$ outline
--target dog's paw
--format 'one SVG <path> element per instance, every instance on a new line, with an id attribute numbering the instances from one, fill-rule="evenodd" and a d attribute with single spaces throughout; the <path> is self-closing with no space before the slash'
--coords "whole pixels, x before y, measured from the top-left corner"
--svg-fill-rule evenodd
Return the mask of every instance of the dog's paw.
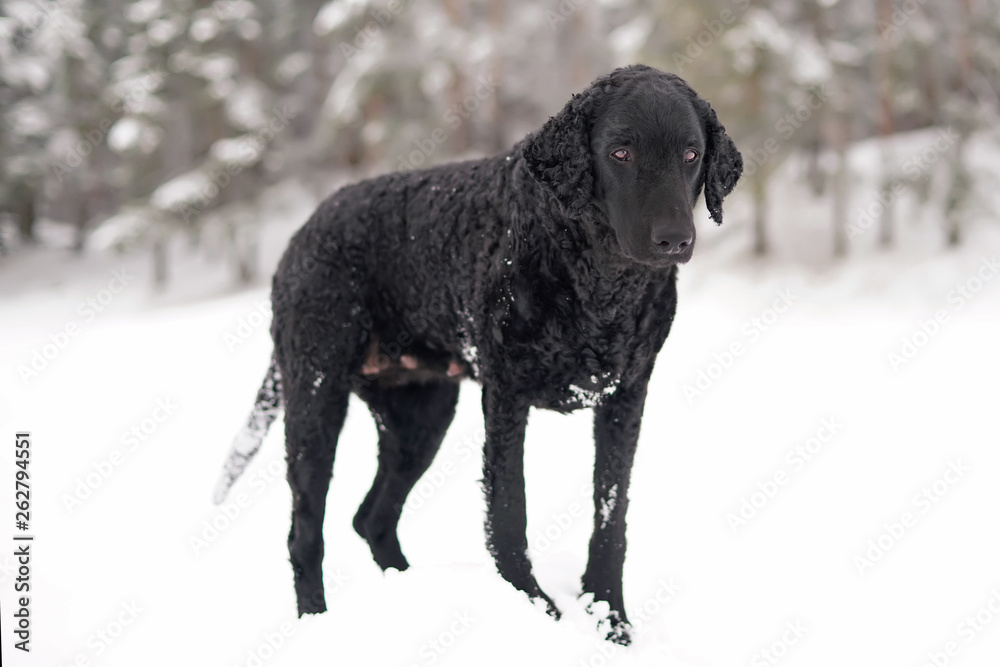
<path id="1" fill-rule="evenodd" d="M 544 593 L 539 590 L 537 595 L 531 597 L 532 602 L 536 608 L 543 609 L 545 613 L 555 620 L 561 620 L 562 613 L 554 603 L 552 599 Z"/>
<path id="2" fill-rule="evenodd" d="M 623 646 L 627 646 L 631 644 L 631 636 L 632 626 L 627 620 L 621 619 L 617 611 L 613 611 L 599 621 L 597 627 L 599 632 L 604 633 L 606 640 Z"/>
<path id="3" fill-rule="evenodd" d="M 585 609 L 589 614 L 598 618 L 597 627 L 598 632 L 604 634 L 605 640 L 624 646 L 631 645 L 631 636 L 632 626 L 624 616 L 617 611 L 611 610 L 609 602 L 594 600 L 593 593 L 587 593 L 580 597 L 585 605 Z"/>
<path id="4" fill-rule="evenodd" d="M 297 608 L 299 619 L 306 614 L 319 614 L 327 611 L 324 593 L 321 587 L 320 589 L 313 589 L 310 593 L 299 592 L 297 596 Z"/>
<path id="5" fill-rule="evenodd" d="M 327 609 L 324 603 L 320 605 L 314 605 L 298 606 L 298 617 L 301 618 L 307 614 L 318 614 L 325 613 Z"/>

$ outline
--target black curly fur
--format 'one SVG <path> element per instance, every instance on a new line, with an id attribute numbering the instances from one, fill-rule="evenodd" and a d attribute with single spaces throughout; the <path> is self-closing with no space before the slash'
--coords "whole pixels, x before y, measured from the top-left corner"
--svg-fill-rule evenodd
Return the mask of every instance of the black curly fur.
<path id="1" fill-rule="evenodd" d="M 690 209 L 703 186 L 713 219 L 722 222 L 721 199 L 731 191 L 741 171 L 741 158 L 708 104 L 678 77 L 635 65 L 600 78 L 537 131 L 505 153 L 485 159 L 378 177 L 343 188 L 325 201 L 292 240 L 273 281 L 273 336 L 284 401 L 288 476 L 294 500 L 289 545 L 300 614 L 324 611 L 322 522 L 336 445 L 352 390 L 368 403 L 380 429 L 378 474 L 353 523 L 381 567 L 407 567 L 395 531 L 406 496 L 430 464 L 453 417 L 459 389 L 455 376 L 470 376 L 481 383 L 486 434 L 484 465 L 487 542 L 502 577 L 559 613 L 535 581 L 527 555 L 525 500 L 522 462 L 524 433 L 530 406 L 565 411 L 595 406 L 594 532 L 582 591 L 610 604 L 609 637 L 629 641 L 621 589 L 628 483 L 650 372 L 675 315 L 677 263 L 688 259 L 694 235 Z M 611 162 L 604 145 L 618 130 L 631 132 L 635 162 Z M 373 349 L 385 357 L 392 379 L 373 370 Z M 700 162 L 680 162 L 688 142 L 704 154 Z"/>

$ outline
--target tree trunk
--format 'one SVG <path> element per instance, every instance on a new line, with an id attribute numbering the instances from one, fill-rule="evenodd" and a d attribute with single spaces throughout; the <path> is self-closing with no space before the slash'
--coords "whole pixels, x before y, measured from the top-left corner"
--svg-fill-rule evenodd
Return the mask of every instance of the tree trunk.
<path id="1" fill-rule="evenodd" d="M 972 0 L 959 0 L 959 5 L 961 9 L 961 25 L 955 36 L 956 40 L 958 72 L 959 80 L 963 94 L 971 93 L 971 83 L 975 65 L 971 35 L 974 28 L 974 22 Z"/>
<path id="2" fill-rule="evenodd" d="M 500 90 L 495 90 L 487 103 L 487 113 L 490 128 L 489 145 L 490 150 L 494 152 L 503 151 L 508 145 Z M 506 0 L 490 0 L 488 15 L 493 38 L 498 41 L 503 39 L 506 16 Z M 503 53 L 497 42 L 490 60 L 489 75 L 499 81 L 503 81 Z"/>
<path id="3" fill-rule="evenodd" d="M 72 207 L 70 211 L 74 230 L 74 237 L 72 249 L 75 254 L 82 254 L 85 247 L 88 224 L 88 214 L 90 194 L 90 190 L 86 183 L 81 183 L 82 177 L 73 180 L 73 192 Z"/>
<path id="4" fill-rule="evenodd" d="M 231 204 L 229 210 L 234 210 L 235 215 L 228 220 L 226 227 L 226 237 L 237 284 L 245 286 L 254 282 L 258 275 L 259 224 L 257 220 L 247 220 L 239 219 L 241 213 L 254 210 L 249 208 L 238 207 L 233 209 Z"/>
<path id="5" fill-rule="evenodd" d="M 158 235 L 153 241 L 152 248 L 153 284 L 158 289 L 162 289 L 166 286 L 168 278 L 168 268 L 167 245 L 166 240 Z"/>
<path id="6" fill-rule="evenodd" d="M 582 6 L 573 12 L 570 18 L 571 29 L 570 34 L 573 38 L 575 56 L 572 60 L 572 79 L 574 83 L 574 90 L 584 89 L 593 79 L 592 53 L 591 48 L 592 41 L 588 31 L 588 7 Z"/>
<path id="7" fill-rule="evenodd" d="M 753 250 L 754 254 L 760 256 L 767 254 L 770 249 L 766 222 L 766 200 L 769 177 L 772 171 L 772 166 L 766 163 L 758 166 L 752 177 L 753 199 L 754 199 Z M 764 54 L 758 49 L 756 55 L 756 64 L 747 81 L 747 111 L 753 117 L 759 117 L 763 116 L 764 102 L 763 80 L 764 72 Z"/>
<path id="8" fill-rule="evenodd" d="M 469 148 L 471 135 L 469 126 L 472 121 L 472 112 L 463 106 L 466 98 L 467 78 L 461 62 L 451 62 L 452 77 L 447 95 L 449 108 L 457 108 L 459 115 L 462 120 L 452 132 L 449 140 L 451 155 L 457 155 L 461 154 Z M 444 0 L 442 4 L 452 26 L 460 30 L 466 30 L 464 10 L 465 5 L 457 0 Z"/>
<path id="9" fill-rule="evenodd" d="M 836 168 L 833 174 L 831 192 L 832 201 L 831 218 L 833 233 L 833 254 L 838 257 L 846 256 L 848 250 L 847 217 L 849 190 L 849 166 L 848 162 L 849 118 L 843 109 L 832 109 L 828 115 L 828 143 L 833 150 L 836 157 Z M 844 100 L 845 107 L 850 108 L 849 102 Z M 843 90 L 836 86 L 834 90 Z"/>
<path id="10" fill-rule="evenodd" d="M 952 125 L 957 129 L 959 138 L 952 150 L 953 156 L 949 162 L 951 179 L 945 208 L 946 240 L 948 247 L 955 247 L 961 244 L 963 236 L 961 221 L 967 209 L 967 204 L 972 194 L 972 176 L 966 164 L 966 150 L 973 128 L 972 111 L 960 112 L 960 115 Z M 961 15 L 960 26 L 955 36 L 957 52 L 959 93 L 967 99 L 971 97 L 971 86 L 975 67 L 973 51 L 969 36 L 973 25 L 973 10 L 971 0 L 960 0 Z"/>
<path id="11" fill-rule="evenodd" d="M 823 125 L 820 130 L 824 143 L 832 149 L 837 159 L 837 164 L 831 180 L 831 217 L 833 237 L 833 255 L 840 257 L 846 255 L 848 247 L 847 224 L 847 209 L 849 190 L 849 167 L 847 157 L 849 137 L 849 112 L 852 108 L 849 87 L 844 83 L 845 74 L 831 57 L 832 71 L 830 82 L 832 93 L 831 98 L 821 117 Z M 817 42 L 828 55 L 830 53 L 831 29 L 828 23 L 829 9 L 817 1 L 809 3 L 810 19 Z"/>
<path id="12" fill-rule="evenodd" d="M 841 257 L 846 256 L 848 247 L 847 226 L 848 177 L 849 173 L 847 158 L 847 141 L 841 141 L 835 148 L 837 159 L 837 165 L 832 184 L 832 195 L 833 251 L 835 256 Z M 843 128 L 838 133 L 843 133 Z M 838 124 L 844 122 L 838 120 Z"/>
<path id="13" fill-rule="evenodd" d="M 251 230 L 243 230 L 240 241 L 237 246 L 238 258 L 238 282 L 242 285 L 248 285 L 254 282 L 257 276 L 258 254 L 258 247 L 256 226 Z"/>
<path id="14" fill-rule="evenodd" d="M 806 178 L 813 196 L 818 198 L 823 195 L 826 187 L 826 176 L 821 166 L 820 161 L 821 153 L 823 146 L 822 141 L 817 132 L 807 141 L 806 147 L 807 157 Z M 824 107 L 821 107 L 815 111 L 814 115 L 817 127 L 821 127 L 823 122 L 822 118 Z"/>
<path id="15" fill-rule="evenodd" d="M 923 96 L 921 107 L 925 109 L 927 114 L 924 120 L 930 124 L 939 125 L 944 124 L 944 103 L 947 97 L 945 68 L 941 65 L 940 44 L 936 41 L 922 46 L 919 50 L 919 63 L 917 69 Z M 918 12 L 932 25 L 941 23 L 928 13 L 927 8 L 918 4 Z"/>
<path id="16" fill-rule="evenodd" d="M 894 178 L 892 171 L 896 162 L 892 153 L 890 139 L 895 130 L 895 123 L 892 93 L 892 51 L 884 38 L 879 40 L 876 54 L 875 71 L 879 102 L 878 127 L 880 142 L 882 169 L 882 190 L 890 190 Z M 887 197 L 879 222 L 879 245 L 883 248 L 892 247 L 894 240 L 894 205 L 892 197 Z M 877 25 L 890 24 L 893 7 L 892 0 L 877 0 Z"/>
<path id="17" fill-rule="evenodd" d="M 770 249 L 766 223 L 767 207 L 767 179 L 762 168 L 751 177 L 751 182 L 754 207 L 753 232 L 754 236 L 753 251 L 755 255 L 760 256 L 768 254 Z"/>
<path id="18" fill-rule="evenodd" d="M 87 235 L 87 222 L 85 214 L 85 206 L 82 200 L 79 204 L 79 212 L 74 227 L 74 239 L 72 248 L 74 253 L 78 254 L 82 254 L 85 248 Z"/>
<path id="19" fill-rule="evenodd" d="M 962 238 L 961 229 L 957 215 L 948 215 L 947 242 L 948 247 L 953 248 L 961 245 Z"/>
<path id="20" fill-rule="evenodd" d="M 20 238 L 24 244 L 33 245 L 37 241 L 35 233 L 36 213 L 36 196 L 34 188 L 27 182 L 21 181 L 12 187 L 13 194 L 12 211 L 15 218 Z"/>
<path id="21" fill-rule="evenodd" d="M 973 178 L 965 163 L 965 149 L 970 138 L 968 130 L 962 129 L 959 133 L 959 138 L 952 150 L 952 155 L 949 161 L 950 175 L 950 181 L 945 204 L 945 220 L 946 242 L 948 247 L 955 247 L 961 244 L 963 237 L 961 222 L 966 210 L 966 205 L 972 193 Z"/>

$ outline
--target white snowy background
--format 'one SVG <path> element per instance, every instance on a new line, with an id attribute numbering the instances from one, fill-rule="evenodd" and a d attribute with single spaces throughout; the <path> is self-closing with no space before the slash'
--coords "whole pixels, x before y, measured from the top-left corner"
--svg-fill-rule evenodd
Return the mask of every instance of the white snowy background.
<path id="1" fill-rule="evenodd" d="M 983 667 L 1000 665 L 1000 386 L 1000 229 L 984 220 L 970 220 L 965 244 L 942 253 L 940 223 L 911 197 L 899 201 L 907 233 L 891 251 L 877 250 L 873 231 L 854 240 L 847 260 L 830 261 L 826 211 L 790 179 L 776 178 L 772 257 L 748 258 L 748 196 L 738 191 L 727 203 L 727 224 L 717 229 L 700 208 L 697 256 L 681 271 L 679 312 L 651 383 L 630 495 L 625 583 L 627 608 L 637 628 L 633 647 L 604 643 L 577 598 L 591 524 L 592 414 L 531 413 L 526 442 L 529 539 L 538 580 L 565 613 L 556 623 L 499 577 L 484 546 L 480 467 L 482 428 L 479 387 L 464 383 L 457 416 L 434 465 L 412 495 L 399 532 L 412 569 L 382 574 L 349 524 L 375 473 L 376 433 L 365 406 L 355 400 L 340 440 L 325 524 L 328 613 L 297 620 L 286 543 L 290 512 L 280 421 L 223 508 L 211 505 L 211 491 L 232 438 L 251 405 L 271 351 L 266 287 L 234 292 L 224 270 L 193 257 L 181 259 L 168 290 L 152 292 L 145 257 L 105 254 L 67 255 L 60 228 L 42 227 L 43 247 L 16 253 L 0 262 L 0 342 L 4 363 L 0 379 L 0 483 L 6 503 L 1 541 L 13 534 L 13 433 L 32 433 L 32 653 L 12 652 L 9 633 L 16 568 L 11 547 L 0 550 L 4 665 L 87 666 L 484 665 L 886 666 L 953 665 Z M 262 245 L 267 273 L 315 203 L 305 191 L 287 183 L 268 193 Z M 865 141 L 850 152 L 857 179 L 851 215 L 874 199 L 875 143 Z M 934 139 L 933 130 L 899 137 L 902 154 L 919 153 Z M 36 375 L 21 377 L 37 351 L 50 355 Z M 108 298 L 114 270 L 132 277 L 124 289 Z M 996 170 L 1000 159 L 984 149 L 969 157 Z M 87 316 L 89 298 L 105 304 Z M 72 322 L 78 335 L 61 339 Z M 734 342 L 742 354 L 726 358 Z"/>

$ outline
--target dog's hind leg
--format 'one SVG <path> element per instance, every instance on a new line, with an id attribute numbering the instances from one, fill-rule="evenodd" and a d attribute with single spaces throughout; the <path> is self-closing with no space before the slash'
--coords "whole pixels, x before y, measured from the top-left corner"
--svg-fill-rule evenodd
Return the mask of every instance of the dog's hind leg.
<path id="1" fill-rule="evenodd" d="M 299 615 L 323 612 L 326 608 L 322 579 L 323 541 L 323 523 L 326 502 L 338 438 L 346 416 L 350 390 L 346 372 L 338 376 L 302 365 L 294 377 L 284 377 L 287 480 L 291 489 L 293 505 L 291 528 L 288 540 L 290 558 L 293 569 Z"/>
<path id="2" fill-rule="evenodd" d="M 379 429 L 378 472 L 370 490 L 354 518 L 353 527 L 369 544 L 374 560 L 383 570 L 391 567 L 402 571 L 409 566 L 398 541 L 397 528 L 403 505 L 413 487 L 430 465 L 454 416 L 459 390 L 458 384 L 452 381 L 430 382 L 388 387 L 370 387 L 359 393 L 368 403 Z"/>

